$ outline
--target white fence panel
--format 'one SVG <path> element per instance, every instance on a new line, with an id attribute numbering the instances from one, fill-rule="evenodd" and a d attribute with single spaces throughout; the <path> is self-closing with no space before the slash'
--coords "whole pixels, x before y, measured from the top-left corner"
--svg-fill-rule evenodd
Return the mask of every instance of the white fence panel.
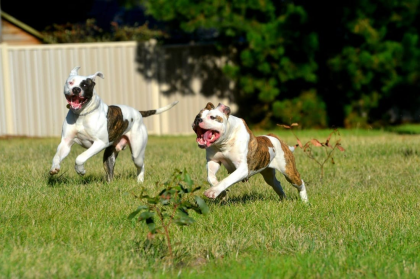
<path id="1" fill-rule="evenodd" d="M 0 58 L 1 65 L 0 70 L 0 135 L 20 135 L 44 137 L 49 136 L 60 136 L 62 123 L 67 113 L 66 101 L 63 95 L 64 83 L 72 69 L 80 65 L 79 75 L 89 75 L 101 70 L 106 79 L 96 78 L 96 93 L 109 105 L 114 104 L 124 104 L 132 106 L 140 110 L 157 109 L 177 99 L 180 103 L 169 111 L 159 115 L 149 117 L 144 120 L 150 134 L 192 134 L 191 124 L 195 115 L 208 101 L 229 103 L 226 98 L 214 96 L 205 96 L 199 93 L 200 89 L 203 85 L 199 77 L 189 77 L 187 87 L 192 88 L 195 93 L 186 94 L 175 88 L 170 94 L 163 93 L 163 89 L 168 87 L 168 75 L 171 83 L 178 83 L 177 76 L 170 71 L 181 72 L 179 83 L 187 75 L 192 73 L 194 64 L 187 62 L 188 54 L 198 50 L 192 50 L 187 46 L 182 46 L 168 50 L 164 48 L 154 52 L 154 48 L 150 44 L 146 47 L 140 46 L 135 42 L 121 42 L 115 43 L 67 44 L 22 46 L 9 46 L 5 44 L 0 44 L 1 53 Z M 165 63 L 165 58 L 170 51 L 176 59 Z M 177 56 L 179 52 L 187 55 Z M 178 65 L 173 65 L 174 60 Z"/>
<path id="2" fill-rule="evenodd" d="M 5 86 L 6 86 L 4 78 L 4 73 L 6 69 L 7 72 L 7 66 L 4 61 L 3 56 L 7 54 L 7 51 L 5 47 L 1 43 L 0 45 L 0 66 L 1 64 L 0 71 L 0 135 L 6 134 L 8 133 L 6 119 L 6 90 Z"/>

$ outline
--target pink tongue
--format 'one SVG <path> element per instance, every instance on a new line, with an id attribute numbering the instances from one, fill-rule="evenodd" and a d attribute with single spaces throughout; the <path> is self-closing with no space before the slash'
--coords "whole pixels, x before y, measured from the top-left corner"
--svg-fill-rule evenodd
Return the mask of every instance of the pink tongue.
<path id="1" fill-rule="evenodd" d="M 214 133 L 210 130 L 208 131 L 206 131 L 204 135 L 204 139 L 206 140 L 210 140 L 213 134 Z"/>
<path id="2" fill-rule="evenodd" d="M 71 103 L 72 108 L 79 108 L 81 106 L 79 102 L 79 97 L 78 99 L 75 95 L 73 98 L 72 96 Z"/>

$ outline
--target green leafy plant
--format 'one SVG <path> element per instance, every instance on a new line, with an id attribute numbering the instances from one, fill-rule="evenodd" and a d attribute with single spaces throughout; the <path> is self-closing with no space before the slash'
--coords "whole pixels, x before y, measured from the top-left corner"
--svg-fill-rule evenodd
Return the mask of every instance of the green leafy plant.
<path id="1" fill-rule="evenodd" d="M 194 183 L 190 176 L 185 169 L 182 171 L 175 169 L 170 180 L 162 184 L 156 182 L 156 187 L 163 186 L 163 188 L 156 196 L 147 195 L 143 189 L 140 195 L 133 195 L 143 203 L 127 217 L 131 220 L 135 219 L 139 222 L 145 222 L 149 229 L 148 238 L 152 239 L 159 234 L 164 235 L 168 248 L 170 258 L 173 259 L 173 252 L 170 233 L 170 227 L 174 224 L 181 226 L 191 225 L 195 220 L 189 215 L 189 211 L 192 210 L 199 214 L 208 214 L 209 208 L 203 199 L 194 193 L 202 188 L 201 186 Z"/>
<path id="2" fill-rule="evenodd" d="M 279 126 L 290 130 L 297 140 L 295 147 L 300 147 L 307 156 L 309 158 L 315 161 L 319 165 L 321 174 L 320 173 L 320 178 L 323 179 L 324 173 L 324 167 L 327 161 L 331 160 L 331 164 L 335 164 L 333 156 L 334 151 L 337 149 L 343 152 L 345 149 L 341 145 L 341 136 L 339 132 L 336 128 L 330 133 L 324 142 L 320 142 L 319 140 L 314 138 L 303 144 L 293 131 L 293 127 L 298 126 L 298 123 L 293 123 L 289 125 L 280 124 L 276 124 Z M 315 156 L 312 147 L 321 147 L 325 156 L 322 158 Z M 331 139 L 333 135 L 337 137 L 334 143 L 331 143 Z"/>

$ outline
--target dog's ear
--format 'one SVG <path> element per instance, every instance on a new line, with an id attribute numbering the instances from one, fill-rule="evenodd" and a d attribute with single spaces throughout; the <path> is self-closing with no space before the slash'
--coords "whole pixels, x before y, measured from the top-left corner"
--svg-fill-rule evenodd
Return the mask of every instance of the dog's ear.
<path id="1" fill-rule="evenodd" d="M 94 81 L 96 76 L 98 76 L 102 78 L 103 80 L 104 78 L 104 76 L 102 72 L 96 72 L 95 74 L 88 76 L 88 77 Z"/>
<path id="2" fill-rule="evenodd" d="M 217 108 L 226 115 L 227 119 L 228 118 L 231 112 L 230 107 L 224 105 L 220 103 L 219 103 Z"/>
<path id="3" fill-rule="evenodd" d="M 78 75 L 78 71 L 80 68 L 80 66 L 76 66 L 78 67 L 73 68 L 69 75 L 71 76 L 76 75 Z"/>
<path id="4" fill-rule="evenodd" d="M 205 109 L 210 110 L 214 109 L 216 107 L 210 102 L 208 102 L 205 108 Z"/>

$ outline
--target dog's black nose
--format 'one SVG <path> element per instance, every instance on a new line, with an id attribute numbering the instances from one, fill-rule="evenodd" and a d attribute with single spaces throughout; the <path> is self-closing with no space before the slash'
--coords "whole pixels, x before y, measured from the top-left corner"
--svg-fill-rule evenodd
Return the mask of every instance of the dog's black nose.
<path id="1" fill-rule="evenodd" d="M 200 123 L 204 121 L 201 119 L 201 111 L 200 113 L 196 115 L 195 120 L 194 118 L 193 126 L 196 126 Z"/>
<path id="2" fill-rule="evenodd" d="M 72 90 L 73 94 L 79 94 L 81 91 L 82 90 L 78 87 L 74 87 Z"/>
<path id="3" fill-rule="evenodd" d="M 194 121 L 193 126 L 196 126 L 200 123 L 204 121 L 200 118 L 198 117 L 197 117 L 196 117 Z"/>

